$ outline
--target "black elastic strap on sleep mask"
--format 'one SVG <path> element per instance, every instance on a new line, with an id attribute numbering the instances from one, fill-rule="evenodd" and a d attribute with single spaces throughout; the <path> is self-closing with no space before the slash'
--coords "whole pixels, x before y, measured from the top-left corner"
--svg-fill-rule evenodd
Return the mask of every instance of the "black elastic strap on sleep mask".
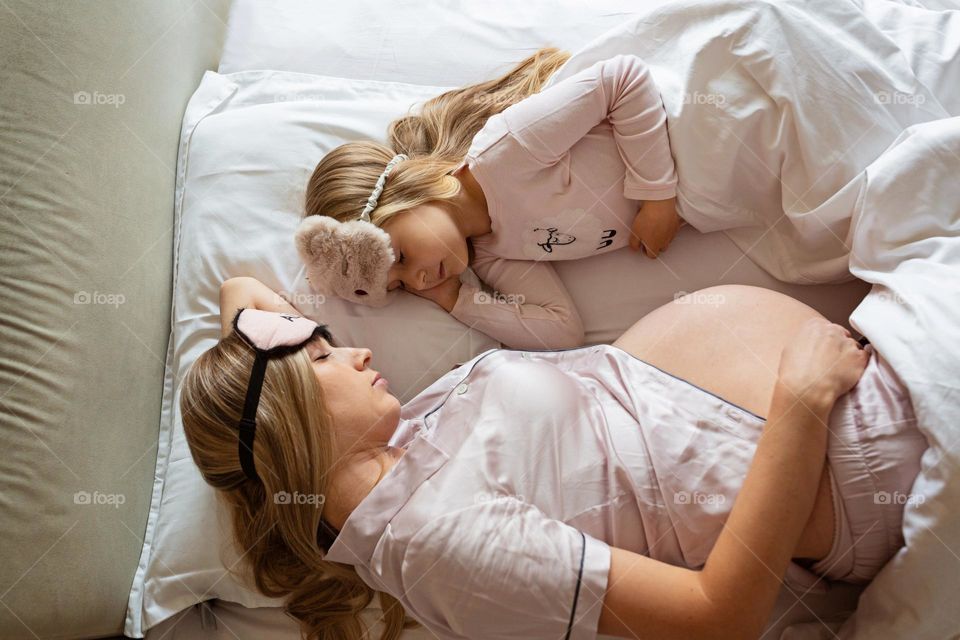
<path id="1" fill-rule="evenodd" d="M 254 461 L 253 448 L 256 430 L 256 415 L 269 359 L 285 356 L 301 349 L 309 342 L 319 336 L 332 343 L 332 337 L 326 327 L 306 318 L 292 314 L 242 308 L 237 311 L 232 322 L 234 330 L 256 353 L 249 380 L 241 419 L 239 423 L 238 454 L 242 470 L 247 477 L 253 480 L 260 480 Z"/>

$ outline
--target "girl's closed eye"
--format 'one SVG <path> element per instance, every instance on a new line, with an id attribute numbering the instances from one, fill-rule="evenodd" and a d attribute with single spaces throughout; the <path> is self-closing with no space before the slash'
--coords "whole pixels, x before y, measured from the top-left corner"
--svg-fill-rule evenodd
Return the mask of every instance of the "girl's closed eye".
<path id="1" fill-rule="evenodd" d="M 315 361 L 327 359 L 331 354 L 329 353 L 325 353 L 327 354 L 321 354 L 314 358 Z"/>
<path id="2" fill-rule="evenodd" d="M 398 264 L 403 264 L 405 257 L 401 249 L 397 249 L 396 253 L 399 257 L 397 261 Z M 404 283 L 400 281 L 396 288 L 405 289 Z"/>

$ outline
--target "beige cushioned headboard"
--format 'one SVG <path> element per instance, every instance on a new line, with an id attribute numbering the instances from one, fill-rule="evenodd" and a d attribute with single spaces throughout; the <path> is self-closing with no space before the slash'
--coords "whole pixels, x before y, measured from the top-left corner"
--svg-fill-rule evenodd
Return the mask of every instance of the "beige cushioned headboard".
<path id="1" fill-rule="evenodd" d="M 0 407 L 3 422 L 0 432 L 0 638 L 90 638 L 121 634 L 127 598 L 140 554 L 153 485 L 164 361 L 169 331 L 175 167 L 182 114 L 205 69 L 217 69 L 230 0 L 99 0 L 95 2 L 4 0 L 0 5 L 0 310 Z"/>

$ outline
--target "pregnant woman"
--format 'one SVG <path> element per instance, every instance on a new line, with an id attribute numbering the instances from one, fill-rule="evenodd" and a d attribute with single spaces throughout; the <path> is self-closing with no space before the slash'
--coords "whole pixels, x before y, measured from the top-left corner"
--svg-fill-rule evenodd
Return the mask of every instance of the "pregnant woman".
<path id="1" fill-rule="evenodd" d="M 230 505 L 237 543 L 251 563 L 257 588 L 270 597 L 287 596 L 286 609 L 312 638 L 361 638 L 365 627 L 357 616 L 378 591 L 384 611 L 384 638 L 396 638 L 414 619 L 440 638 L 593 638 L 598 634 L 668 638 L 755 638 L 761 635 L 782 584 L 809 589 L 822 579 L 868 582 L 901 545 L 902 502 L 916 477 L 926 442 L 918 430 L 906 392 L 886 361 L 810 308 L 782 294 L 752 287 L 726 286 L 695 292 L 687 304 L 669 303 L 642 318 L 613 344 L 554 351 L 491 350 L 454 369 L 402 407 L 363 349 L 337 346 L 325 327 L 308 320 L 258 281 L 237 277 L 221 287 L 222 339 L 195 362 L 182 384 L 181 409 L 187 441 L 202 475 Z"/>

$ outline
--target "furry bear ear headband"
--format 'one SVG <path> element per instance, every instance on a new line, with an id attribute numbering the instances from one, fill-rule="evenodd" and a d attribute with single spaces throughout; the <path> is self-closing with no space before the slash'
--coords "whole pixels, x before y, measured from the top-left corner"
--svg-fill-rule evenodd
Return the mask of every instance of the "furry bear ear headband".
<path id="1" fill-rule="evenodd" d="M 376 206 L 388 175 L 399 162 L 408 158 L 406 154 L 397 154 L 386 166 L 358 219 L 345 222 L 323 215 L 310 215 L 301 222 L 295 235 L 295 243 L 299 254 L 306 266 L 308 280 L 315 291 L 369 306 L 383 306 L 387 301 L 387 287 L 389 283 L 389 270 L 395 259 L 389 235 L 370 221 L 370 214 Z"/>

